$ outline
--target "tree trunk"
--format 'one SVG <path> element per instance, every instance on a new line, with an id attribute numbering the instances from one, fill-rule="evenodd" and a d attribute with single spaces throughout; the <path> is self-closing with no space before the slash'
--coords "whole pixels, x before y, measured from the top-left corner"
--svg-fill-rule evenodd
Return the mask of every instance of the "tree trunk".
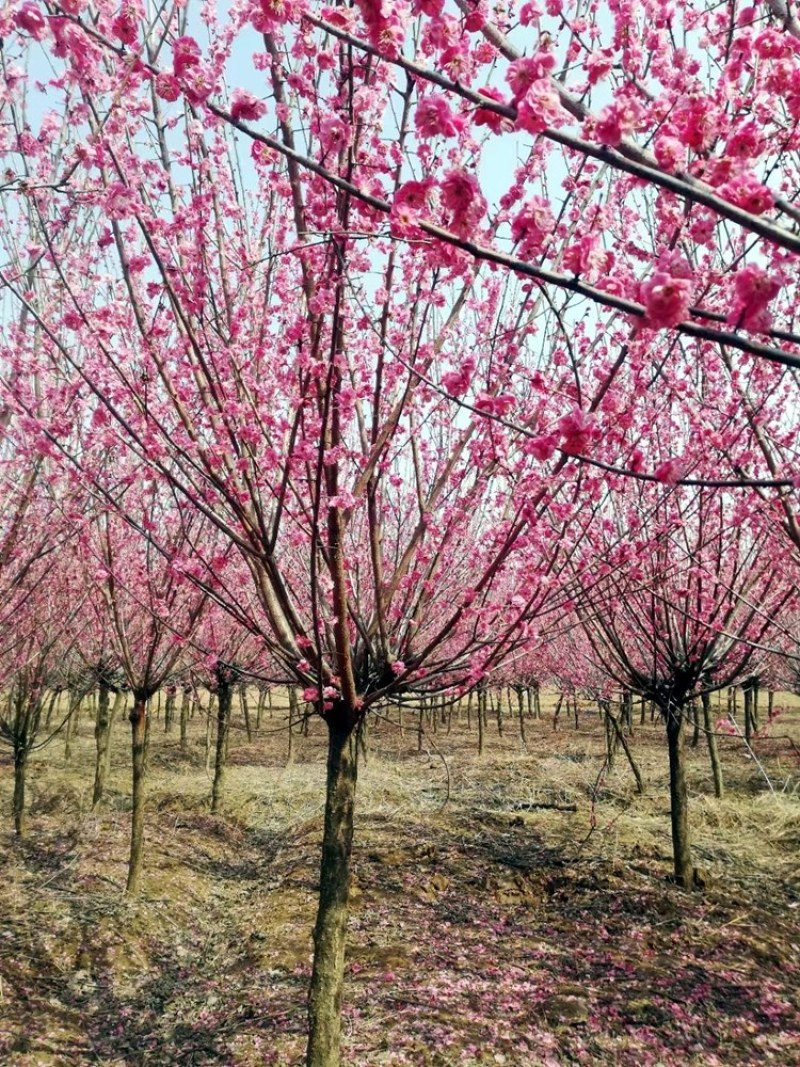
<path id="1" fill-rule="evenodd" d="M 691 714 L 693 726 L 693 734 L 691 744 L 691 748 L 698 748 L 700 737 L 700 719 L 699 712 L 695 699 L 691 703 Z"/>
<path id="2" fill-rule="evenodd" d="M 479 690 L 478 695 L 477 717 L 478 721 L 478 755 L 481 756 L 484 750 L 485 710 L 486 698 L 486 690 Z"/>
<path id="3" fill-rule="evenodd" d="M 294 686 L 288 686 L 289 711 L 288 732 L 288 745 L 286 763 L 288 765 L 292 763 L 294 758 L 294 724 L 299 718 L 299 710 L 296 690 Z"/>
<path id="4" fill-rule="evenodd" d="M 25 797 L 28 748 L 24 746 L 14 751 L 14 772 L 13 813 L 15 833 L 17 837 L 24 837 L 26 830 L 26 818 Z"/>
<path id="5" fill-rule="evenodd" d="M 96 761 L 92 803 L 92 807 L 96 808 L 103 796 L 108 773 L 110 768 L 110 735 L 115 713 L 118 709 L 120 694 L 116 693 L 113 708 L 110 704 L 110 689 L 104 682 L 100 681 L 98 694 L 95 729 L 96 751 Z"/>
<path id="6" fill-rule="evenodd" d="M 357 745 L 352 728 L 336 722 L 328 722 L 329 729 L 325 816 L 320 871 L 319 903 L 314 932 L 314 956 L 309 998 L 309 1036 L 306 1061 L 307 1067 L 338 1067 L 340 1062 L 341 1002 L 344 973 L 346 933 L 357 772 Z"/>
<path id="7" fill-rule="evenodd" d="M 188 752 L 188 727 L 189 711 L 191 700 L 191 689 L 185 688 L 183 692 L 180 713 L 179 725 L 180 729 L 180 747 L 183 752 Z"/>
<path id="8" fill-rule="evenodd" d="M 642 775 L 634 758 L 621 726 L 609 711 L 609 716 L 617 737 L 618 742 L 622 747 L 635 778 L 638 793 L 643 795 L 644 789 Z"/>
<path id="9" fill-rule="evenodd" d="M 173 687 L 169 687 L 166 694 L 164 718 L 165 733 L 171 733 L 174 719 L 174 709 L 176 697 L 176 691 Z"/>
<path id="10" fill-rule="evenodd" d="M 522 688 L 516 691 L 519 715 L 520 740 L 523 746 L 526 746 L 526 738 L 524 716 L 524 696 Z"/>
<path id="11" fill-rule="evenodd" d="M 690 888 L 693 883 L 693 867 L 692 863 L 688 814 L 688 795 L 685 771 L 685 722 L 682 708 L 671 705 L 665 709 L 668 745 L 670 776 L 671 822 L 675 878 L 677 883 L 686 888 Z"/>
<path id="12" fill-rule="evenodd" d="M 221 811 L 227 753 L 227 745 L 232 697 L 232 686 L 230 680 L 220 676 L 218 680 L 217 699 L 217 728 L 214 775 L 212 787 L 211 810 L 212 814 L 217 814 Z"/>
<path id="13" fill-rule="evenodd" d="M 706 734 L 713 776 L 715 796 L 721 799 L 723 795 L 723 781 L 716 736 L 711 719 L 710 694 L 704 692 L 701 696 L 703 711 L 704 727 Z"/>
<path id="14" fill-rule="evenodd" d="M 144 828 L 144 813 L 146 766 L 147 708 L 148 695 L 135 694 L 134 704 L 129 716 L 131 727 L 132 749 L 132 797 L 131 844 L 126 891 L 128 895 L 135 896 L 139 892 L 143 862 Z"/>
<path id="15" fill-rule="evenodd" d="M 253 732 L 248 699 L 246 682 L 242 682 L 240 688 L 240 700 L 248 743 L 252 743 L 253 739 Z"/>

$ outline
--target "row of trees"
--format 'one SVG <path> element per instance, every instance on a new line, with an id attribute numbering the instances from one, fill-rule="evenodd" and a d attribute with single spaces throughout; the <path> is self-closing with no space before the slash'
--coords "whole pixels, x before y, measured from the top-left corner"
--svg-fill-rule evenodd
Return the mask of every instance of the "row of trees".
<path id="1" fill-rule="evenodd" d="M 667 723 L 678 880 L 690 879 L 681 755 L 687 703 L 748 674 L 772 647 L 792 651 L 798 525 L 794 417 L 800 339 L 795 333 L 798 23 L 781 5 L 617 3 L 490 4 L 465 0 L 322 7 L 307 0 L 244 0 L 219 13 L 208 6 L 26 0 L 1 7 L 2 344 L 5 514 L 4 613 L 22 601 L 33 634 L 58 617 L 94 665 L 112 660 L 132 692 L 133 814 L 130 891 L 138 889 L 147 704 L 188 651 L 213 670 L 251 662 L 264 678 L 299 687 L 329 730 L 326 808 L 310 1008 L 309 1065 L 336 1065 L 359 730 L 370 711 L 421 692 L 465 692 L 500 670 L 547 654 L 582 626 L 575 664 L 656 702 Z M 7 628 L 7 692 L 48 642 L 41 636 L 28 650 Z M 74 549 L 84 570 L 53 565 Z"/>

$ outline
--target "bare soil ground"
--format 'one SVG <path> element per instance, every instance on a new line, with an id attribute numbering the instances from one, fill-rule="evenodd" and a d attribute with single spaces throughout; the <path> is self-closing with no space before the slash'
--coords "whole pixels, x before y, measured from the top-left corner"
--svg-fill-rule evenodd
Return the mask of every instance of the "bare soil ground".
<path id="1" fill-rule="evenodd" d="M 796 698 L 778 697 L 788 707 L 750 754 L 738 738 L 721 742 L 728 795 L 715 801 L 705 747 L 691 751 L 690 783 L 695 854 L 706 888 L 688 893 L 670 883 L 669 807 L 663 726 L 636 722 L 633 749 L 645 776 L 646 794 L 638 797 L 623 754 L 602 778 L 603 726 L 588 705 L 577 731 L 571 722 L 529 721 L 523 747 L 516 723 L 488 724 L 486 753 L 478 759 L 476 730 L 462 721 L 426 737 L 418 753 L 416 729 L 375 724 L 361 775 L 345 1010 L 345 1062 L 356 1067 L 504 1064 L 508 1067 L 555 1067 L 569 1064 L 697 1067 L 800 1064 L 800 712 Z M 302 1062 L 323 795 L 323 732 L 319 723 L 294 741 L 295 761 L 286 766 L 287 727 L 277 711 L 250 745 L 239 728 L 232 739 L 225 814 L 210 816 L 204 721 L 193 719 L 188 754 L 157 720 L 152 725 L 145 889 L 139 901 L 125 900 L 129 794 L 126 723 L 117 725 L 109 796 L 92 814 L 93 724 L 84 717 L 67 764 L 59 737 L 31 767 L 29 837 L 15 841 L 10 824 L 11 766 L 4 753 L 0 773 L 0 1052 L 0 1062 L 11 1067 L 124 1067 L 297 1065 Z"/>

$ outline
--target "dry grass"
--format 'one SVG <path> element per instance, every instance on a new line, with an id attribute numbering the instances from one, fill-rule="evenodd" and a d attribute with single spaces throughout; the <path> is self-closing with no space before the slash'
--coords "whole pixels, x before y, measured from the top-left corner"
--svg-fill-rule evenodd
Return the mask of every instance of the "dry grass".
<path id="1" fill-rule="evenodd" d="M 789 697 L 790 710 L 774 724 L 775 737 L 754 745 L 773 789 L 739 740 L 722 741 L 727 796 L 714 799 L 704 748 L 689 752 L 695 856 L 709 883 L 705 896 L 687 894 L 669 885 L 670 850 L 666 755 L 660 725 L 636 726 L 633 747 L 647 787 L 639 797 L 622 752 L 611 772 L 601 774 L 604 741 L 598 718 L 587 706 L 577 732 L 563 717 L 558 734 L 551 731 L 549 698 L 542 724 L 529 723 L 527 747 L 509 721 L 501 739 L 490 720 L 484 757 L 464 721 L 425 737 L 381 723 L 370 733 L 368 758 L 360 770 L 347 1019 L 348 1062 L 368 1067 L 384 1064 L 620 1064 L 658 1063 L 800 1064 L 797 997 L 800 815 L 800 710 Z M 249 745 L 239 722 L 231 744 L 224 816 L 209 816 L 204 721 L 194 718 L 188 754 L 154 721 L 151 734 L 147 868 L 144 897 L 132 903 L 122 896 L 127 855 L 128 783 L 126 727 L 118 725 L 108 795 L 97 814 L 90 811 L 93 759 L 92 724 L 84 717 L 67 764 L 60 738 L 31 767 L 30 840 L 16 843 L 4 826 L 0 872 L 0 1055 L 10 1067 L 161 1064 L 291 1065 L 300 1062 L 323 798 L 323 732 L 319 722 L 294 740 L 294 761 L 286 765 L 287 732 L 279 710 Z M 671 985 L 711 990 L 686 1022 L 687 1040 L 667 1037 Z M 735 975 L 773 1004 L 742 1026 Z M 11 776 L 7 761 L 0 769 L 0 806 L 9 809 Z M 602 974 L 619 974 L 610 987 Z"/>

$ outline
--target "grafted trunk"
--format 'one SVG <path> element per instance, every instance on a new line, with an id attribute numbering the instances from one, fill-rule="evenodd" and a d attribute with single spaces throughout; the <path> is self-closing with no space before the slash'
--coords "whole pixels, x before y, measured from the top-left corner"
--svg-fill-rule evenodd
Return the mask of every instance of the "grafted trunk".
<path id="1" fill-rule="evenodd" d="M 688 814 L 688 794 L 685 769 L 685 720 L 682 708 L 671 705 L 665 709 L 669 757 L 670 779 L 671 823 L 675 878 L 678 884 L 688 888 L 693 885 L 693 871 Z"/>
<path id="2" fill-rule="evenodd" d="M 232 686 L 230 680 L 220 675 L 218 679 L 217 698 L 217 728 L 214 775 L 212 786 L 211 811 L 214 815 L 221 811 L 226 767 L 228 736 L 232 698 Z"/>
<path id="3" fill-rule="evenodd" d="M 144 839 L 144 816 L 146 773 L 147 712 L 148 694 L 136 693 L 134 697 L 134 704 L 129 716 L 131 727 L 132 753 L 132 797 L 131 842 L 126 893 L 132 896 L 139 893 L 143 863 Z"/>
<path id="4" fill-rule="evenodd" d="M 14 753 L 14 787 L 12 807 L 15 832 L 16 836 L 25 837 L 27 812 L 25 806 L 26 776 L 29 751 L 26 745 L 16 749 Z"/>
<path id="5" fill-rule="evenodd" d="M 357 776 L 357 745 L 353 727 L 339 722 L 329 722 L 325 818 L 321 857 L 319 902 L 314 934 L 314 958 L 309 997 L 309 1036 L 306 1061 L 307 1067 L 338 1067 L 340 1062 L 341 1010 L 353 832 L 353 823 Z"/>
<path id="6" fill-rule="evenodd" d="M 704 727 L 706 734 L 714 784 L 715 796 L 719 798 L 723 797 L 723 781 L 716 736 L 711 719 L 710 694 L 704 692 L 701 696 L 703 711 Z"/>

